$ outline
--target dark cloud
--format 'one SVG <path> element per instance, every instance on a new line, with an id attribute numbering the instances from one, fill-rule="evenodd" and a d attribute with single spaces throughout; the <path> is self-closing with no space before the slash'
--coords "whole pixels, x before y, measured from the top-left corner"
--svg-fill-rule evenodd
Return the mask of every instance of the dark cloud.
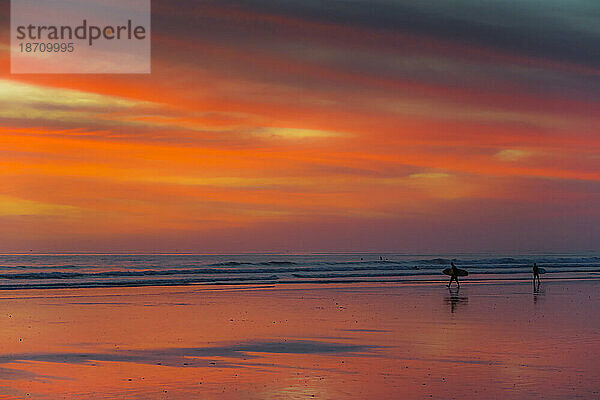
<path id="1" fill-rule="evenodd" d="M 600 4 L 592 1 L 571 2 L 567 5 L 557 1 L 543 2 L 529 0 L 495 1 L 462 0 L 442 3 L 435 1 L 414 2 L 409 0 L 395 1 L 329 1 L 315 0 L 295 1 L 253 0 L 249 1 L 232 1 L 220 2 L 222 6 L 239 7 L 259 13 L 282 15 L 314 21 L 378 30 L 413 33 L 512 51 L 530 56 L 564 60 L 592 67 L 600 67 L 600 52 L 597 47 L 600 33 L 595 22 L 600 16 Z M 190 8 L 190 3 L 186 1 L 175 2 L 169 1 L 169 7 Z M 201 13 L 203 5 L 194 2 L 196 10 Z"/>
<path id="2" fill-rule="evenodd" d="M 389 82 L 376 88 L 379 93 L 398 94 L 398 88 L 389 84 L 408 81 L 471 90 L 506 92 L 550 93 L 562 96 L 580 97 L 587 101 L 597 101 L 600 77 L 589 69 L 600 68 L 600 30 L 595 22 L 600 14 L 600 4 L 580 0 L 567 6 L 555 1 L 542 4 L 536 1 L 484 1 L 462 0 L 449 3 L 401 1 L 284 1 L 264 0 L 215 2 L 179 0 L 167 2 L 154 1 L 153 32 L 157 37 L 155 56 L 176 61 L 179 66 L 219 71 L 237 79 L 255 79 L 294 87 L 339 94 L 356 92 L 357 86 L 377 86 L 378 82 Z M 186 45 L 179 49 L 172 42 L 160 43 L 164 36 Z M 501 54 L 508 56 L 501 62 L 492 57 Z M 410 44 L 410 37 L 421 40 L 420 44 Z"/>

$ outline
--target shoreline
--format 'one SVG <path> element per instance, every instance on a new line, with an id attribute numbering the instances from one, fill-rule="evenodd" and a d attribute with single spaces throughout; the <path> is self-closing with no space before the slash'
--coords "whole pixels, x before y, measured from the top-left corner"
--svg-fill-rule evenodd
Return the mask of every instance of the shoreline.
<path id="1" fill-rule="evenodd" d="M 353 279 L 335 280 L 331 279 L 291 280 L 262 280 L 258 278 L 251 282 L 247 278 L 242 282 L 233 282 L 229 280 L 222 282 L 215 281 L 203 282 L 191 281 L 187 283 L 173 280 L 157 283 L 150 281 L 146 284 L 142 282 L 117 282 L 113 283 L 105 282 L 96 284 L 88 282 L 79 284 L 62 284 L 58 283 L 46 284 L 12 285 L 0 285 L 0 292 L 26 291 L 35 290 L 62 290 L 114 288 L 131 288 L 154 287 L 160 288 L 175 287 L 197 287 L 224 286 L 241 287 L 259 285 L 265 286 L 290 285 L 297 285 L 306 286 L 310 285 L 321 286 L 344 285 L 374 284 L 381 285 L 387 284 L 396 286 L 433 285 L 442 284 L 449 279 L 373 279 L 367 280 Z M 532 278 L 509 278 L 505 277 L 499 278 L 477 278 L 471 277 L 467 279 L 461 279 L 461 286 L 518 283 L 526 284 L 532 282 Z M 545 275 L 541 282 L 599 281 L 600 277 L 591 277 L 587 276 L 577 277 L 549 277 Z"/>

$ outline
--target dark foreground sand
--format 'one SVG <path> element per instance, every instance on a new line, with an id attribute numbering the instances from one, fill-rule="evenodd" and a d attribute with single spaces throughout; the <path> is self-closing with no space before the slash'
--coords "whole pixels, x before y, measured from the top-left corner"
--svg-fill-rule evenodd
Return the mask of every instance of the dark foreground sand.
<path id="1" fill-rule="evenodd" d="M 0 398 L 5 399 L 302 399 L 418 399 L 427 398 L 450 399 L 560 399 L 575 398 L 596 399 L 600 397 L 600 281 L 546 281 L 535 295 L 531 283 L 464 284 L 459 293 L 451 294 L 442 284 L 422 285 L 359 284 L 331 286 L 227 287 L 191 287 L 92 289 L 8 292 L 0 293 L 0 317 L 3 323 L 0 344 Z"/>

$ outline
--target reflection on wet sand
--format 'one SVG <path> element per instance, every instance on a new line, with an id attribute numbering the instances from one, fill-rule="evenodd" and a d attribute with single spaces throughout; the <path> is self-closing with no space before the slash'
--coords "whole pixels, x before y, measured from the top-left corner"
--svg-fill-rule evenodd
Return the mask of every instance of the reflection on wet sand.
<path id="1" fill-rule="evenodd" d="M 0 338 L 0 397 L 8 399 L 51 399 L 62 398 L 95 399 L 131 398 L 136 399 L 291 399 L 486 398 L 531 399 L 597 398 L 600 385 L 599 367 L 592 355 L 599 353 L 597 312 L 600 301 L 600 281 L 545 283 L 545 300 L 532 305 L 528 283 L 466 285 L 456 292 L 434 285 L 386 285 L 378 284 L 245 288 L 161 288 L 64 290 L 49 292 L 22 291 L 0 296 L 0 317 L 3 323 L 3 334 Z"/>
<path id="2" fill-rule="evenodd" d="M 461 295 L 461 290 L 457 288 L 458 289 L 454 289 L 448 288 L 449 295 L 444 298 L 446 304 L 450 305 L 451 313 L 454 313 L 458 307 L 468 304 L 468 296 L 463 292 Z"/>
<path id="3" fill-rule="evenodd" d="M 533 282 L 533 301 L 535 305 L 543 296 L 545 294 L 545 290 L 541 287 L 541 282 L 537 281 L 537 284 L 535 280 Z"/>

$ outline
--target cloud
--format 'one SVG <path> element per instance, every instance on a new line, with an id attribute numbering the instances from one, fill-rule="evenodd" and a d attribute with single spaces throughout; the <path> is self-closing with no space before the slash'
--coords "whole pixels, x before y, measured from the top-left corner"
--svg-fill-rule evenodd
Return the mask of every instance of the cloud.
<path id="1" fill-rule="evenodd" d="M 0 82 L 0 89 L 3 93 L 3 103 L 12 103 L 16 105 L 24 105 L 28 104 L 45 106 L 49 108 L 52 106 L 61 108 L 82 110 L 91 109 L 114 109 L 131 107 L 135 105 L 143 104 L 147 105 L 150 103 L 130 100 L 116 97 L 100 95 L 88 92 L 77 90 L 47 87 L 18 82 L 11 80 L 2 79 Z"/>
<path id="2" fill-rule="evenodd" d="M 367 2 L 337 3 L 324 4 L 316 0 L 281 2 L 273 0 L 254 0 L 248 8 L 258 13 L 292 16 L 310 21 L 316 21 L 375 30 L 385 30 L 405 32 L 441 39 L 480 44 L 487 47 L 533 56 L 539 56 L 561 60 L 568 60 L 579 64 L 596 67 L 600 66 L 600 55 L 588 51 L 599 41 L 600 33 L 595 22 L 598 7 L 592 0 L 578 1 L 568 7 L 558 0 L 541 5 L 536 1 L 479 2 L 475 0 L 460 0 L 447 5 L 431 0 L 416 3 L 408 0 L 391 2 L 383 0 Z"/>
<path id="3" fill-rule="evenodd" d="M 19 76 L 0 70 L 0 171 L 3 245 L 29 249 L 32 241 L 44 248 L 109 250 L 112 246 L 151 249 L 169 239 L 167 246 L 176 250 L 183 241 L 190 250 L 205 242 L 215 251 L 235 243 L 246 250 L 268 249 L 269 241 L 282 244 L 279 249 L 345 247 L 339 236 L 354 246 L 441 246 L 446 238 L 427 233 L 432 223 L 439 232 L 461 224 L 444 218 L 460 204 L 479 216 L 503 212 L 509 201 L 518 215 L 523 208 L 548 226 L 560 226 L 562 209 L 575 202 L 590 212 L 597 203 L 600 97 L 597 4 L 591 1 L 496 1 L 457 0 L 449 4 L 437 1 L 380 0 L 343 2 L 254 0 L 234 1 L 153 1 L 153 73 L 148 76 Z M 409 237 L 391 243 L 390 232 L 401 234 L 391 222 L 418 215 L 411 228 L 424 236 L 423 243 Z M 487 237 L 490 246 L 511 241 L 515 231 L 530 229 L 519 221 Z M 544 194 L 544 207 L 529 207 L 534 187 Z M 289 227 L 269 237 L 261 235 L 277 222 Z M 8 27 L 9 5 L 0 7 L 3 29 Z M 372 239 L 362 237 L 361 230 L 378 232 Z M 348 231 L 343 218 L 361 227 Z M 329 233 L 321 237 L 313 233 L 319 229 Z M 572 234 L 587 243 L 584 234 Z"/>
<path id="4" fill-rule="evenodd" d="M 504 149 L 497 152 L 494 156 L 500 160 L 510 162 L 517 161 L 531 156 L 535 153 L 527 150 L 517 149 Z"/>
<path id="5" fill-rule="evenodd" d="M 82 211 L 76 207 L 65 205 L 47 203 L 16 198 L 0 195 L 0 217 L 13 216 L 28 216 L 37 215 L 60 216 L 68 216 L 72 217 Z"/>
<path id="6" fill-rule="evenodd" d="M 273 137 L 279 137 L 287 139 L 294 139 L 317 138 L 324 138 L 345 136 L 344 134 L 336 132 L 327 131 L 310 129 L 290 128 L 281 128 L 272 127 L 268 128 L 263 128 L 253 133 L 260 136 Z"/>

